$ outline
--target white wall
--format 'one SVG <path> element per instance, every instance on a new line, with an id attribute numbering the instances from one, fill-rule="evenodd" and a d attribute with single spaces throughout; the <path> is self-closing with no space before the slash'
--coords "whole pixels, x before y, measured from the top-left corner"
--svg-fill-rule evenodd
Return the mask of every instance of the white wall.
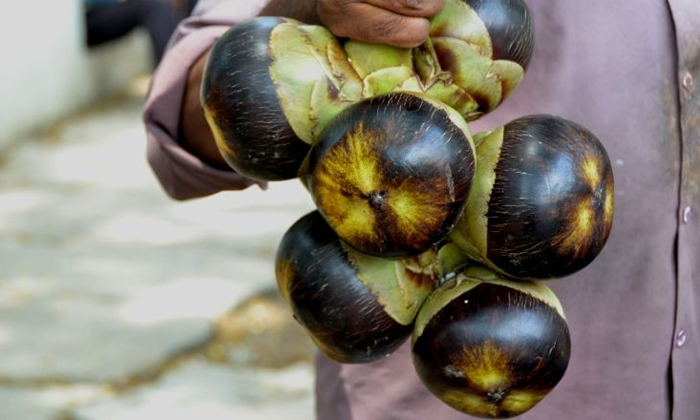
<path id="1" fill-rule="evenodd" d="M 29 133 L 46 128 L 59 119 L 87 106 L 99 98 L 122 86 L 134 76 L 147 72 L 150 67 L 149 45 L 146 34 L 138 31 L 125 39 L 89 52 L 85 46 L 82 0 L 23 0 L 9 2 L 4 6 L 2 23 L 0 27 L 0 151 Z"/>

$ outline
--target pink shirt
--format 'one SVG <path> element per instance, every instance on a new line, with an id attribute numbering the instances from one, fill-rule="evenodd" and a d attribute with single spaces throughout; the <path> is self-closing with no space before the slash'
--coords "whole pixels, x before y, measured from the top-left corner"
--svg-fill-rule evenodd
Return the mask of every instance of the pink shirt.
<path id="1" fill-rule="evenodd" d="M 475 133 L 527 114 L 544 113 L 558 114 L 588 127 L 605 145 L 615 168 L 616 210 L 612 234 L 603 252 L 590 266 L 573 276 L 548 283 L 559 296 L 566 312 L 572 335 L 572 356 L 566 376 L 547 398 L 521 418 L 528 419 L 700 419 L 700 3 L 696 0 L 594 0 L 580 1 L 526 0 L 533 14 L 536 33 L 535 55 L 523 84 L 495 113 L 471 125 Z M 265 0 L 227 1 L 200 1 L 195 17 L 182 24 L 153 80 L 145 111 L 149 160 L 166 191 L 177 199 L 204 196 L 221 190 L 245 188 L 253 183 L 231 172 L 213 170 L 177 146 L 176 133 L 186 73 L 191 64 L 227 27 L 257 14 Z M 365 365 L 339 365 L 319 355 L 317 359 L 317 418 L 337 420 L 435 419 L 446 420 L 467 418 L 431 396 L 418 380 L 412 368 L 408 346 L 383 361 Z"/>

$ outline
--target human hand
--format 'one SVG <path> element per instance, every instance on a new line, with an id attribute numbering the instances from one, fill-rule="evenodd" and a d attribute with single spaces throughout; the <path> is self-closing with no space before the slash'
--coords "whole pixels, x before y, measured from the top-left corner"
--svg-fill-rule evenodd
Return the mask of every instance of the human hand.
<path id="1" fill-rule="evenodd" d="M 179 141 L 183 148 L 210 166 L 224 170 L 231 170 L 221 155 L 216 145 L 213 134 L 202 112 L 200 101 L 200 88 L 205 64 L 210 51 L 207 51 L 198 58 L 190 69 L 188 75 L 181 107 Z"/>
<path id="2" fill-rule="evenodd" d="M 444 6 L 446 0 L 316 0 L 316 13 L 320 21 L 332 32 L 337 36 L 350 38 L 362 41 L 385 44 L 407 48 L 418 46 L 424 42 L 428 35 L 429 29 L 429 18 L 438 13 Z"/>

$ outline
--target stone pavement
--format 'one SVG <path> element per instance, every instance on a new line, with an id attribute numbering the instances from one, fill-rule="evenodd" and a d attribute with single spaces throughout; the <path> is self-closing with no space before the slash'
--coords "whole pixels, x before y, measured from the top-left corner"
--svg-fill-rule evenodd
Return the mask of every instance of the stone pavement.
<path id="1" fill-rule="evenodd" d="M 312 347 L 279 298 L 274 279 L 274 253 L 281 236 L 293 222 L 311 209 L 313 204 L 298 181 L 275 183 L 265 192 L 255 188 L 187 202 L 172 202 L 159 188 L 144 158 L 144 134 L 140 119 L 142 97 L 124 94 L 62 123 L 46 135 L 26 139 L 0 157 L 0 420 L 209 419 L 313 419 Z"/>

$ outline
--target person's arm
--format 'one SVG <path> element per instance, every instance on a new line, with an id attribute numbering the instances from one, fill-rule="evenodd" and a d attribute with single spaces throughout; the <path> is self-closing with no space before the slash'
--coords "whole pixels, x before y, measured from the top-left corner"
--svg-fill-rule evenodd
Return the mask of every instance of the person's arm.
<path id="1" fill-rule="evenodd" d="M 216 40 L 232 26 L 259 15 L 268 0 L 231 1 L 227 0 L 199 0 L 191 17 L 181 22 L 173 35 L 166 53 L 152 76 L 150 88 L 144 105 L 143 116 L 146 134 L 147 160 L 162 188 L 171 198 L 182 200 L 208 196 L 222 191 L 241 190 L 253 185 L 264 187 L 266 183 L 245 177 L 222 165 L 212 165 L 207 158 L 202 159 L 198 153 L 193 153 L 183 146 L 182 125 L 183 103 L 196 103 L 192 116 L 199 112 L 198 92 L 194 91 L 194 101 L 184 100 L 189 74 L 200 57 L 209 50 Z M 208 127 L 201 132 L 208 133 Z"/>
<path id="2" fill-rule="evenodd" d="M 225 170 L 231 170 L 221 155 L 215 143 L 214 137 L 203 114 L 200 102 L 200 88 L 204 69 L 209 51 L 205 51 L 197 60 L 189 70 L 181 109 L 179 141 L 181 146 L 207 164 L 215 168 Z"/>
<path id="3" fill-rule="evenodd" d="M 444 0 L 296 0 L 271 0 L 261 12 L 260 16 L 282 16 L 292 18 L 309 24 L 322 24 L 337 36 L 350 38 L 368 42 L 388 44 L 403 47 L 413 47 L 421 44 L 427 38 L 429 27 L 428 18 L 439 12 L 444 5 Z M 215 144 L 213 136 L 202 113 L 199 98 L 202 75 L 208 52 L 205 52 L 192 66 L 188 75 L 181 113 L 180 144 L 188 151 L 215 168 L 228 169 Z"/>

